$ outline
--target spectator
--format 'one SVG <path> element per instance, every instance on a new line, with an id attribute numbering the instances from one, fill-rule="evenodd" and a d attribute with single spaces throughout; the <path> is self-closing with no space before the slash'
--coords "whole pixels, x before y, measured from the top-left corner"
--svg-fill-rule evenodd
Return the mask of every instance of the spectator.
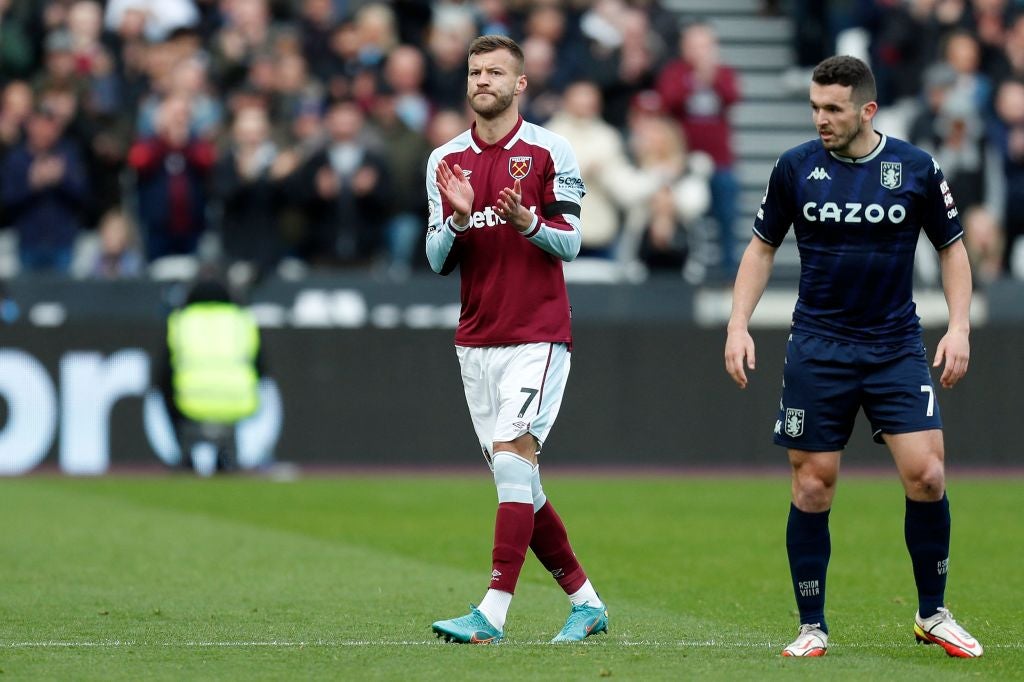
<path id="1" fill-rule="evenodd" d="M 1005 179 L 1005 196 L 1003 208 L 1005 239 L 1004 268 L 1019 279 L 1024 279 L 1024 81 L 1010 80 L 1003 83 L 998 89 L 995 103 L 998 122 L 995 131 L 995 144 L 1001 155 Z"/>
<path id="2" fill-rule="evenodd" d="M 12 0 L 0 0 L 0 84 L 12 78 L 22 78 L 28 76 L 34 66 L 35 58 L 30 31 L 28 25 L 12 8 Z"/>
<path id="3" fill-rule="evenodd" d="M 276 120 L 284 122 L 290 120 L 291 114 L 299 109 L 306 102 L 321 102 L 324 98 L 324 91 L 320 82 L 309 74 L 305 58 L 300 53 L 284 54 L 275 60 L 271 97 L 270 115 Z"/>
<path id="4" fill-rule="evenodd" d="M 335 7 L 332 0 L 302 0 L 301 13 L 299 24 L 302 46 L 302 52 L 310 71 L 319 81 L 326 81 L 331 75 L 331 33 L 337 22 Z"/>
<path id="5" fill-rule="evenodd" d="M 525 61 L 525 70 L 530 74 L 529 88 L 520 94 L 520 107 L 522 115 L 527 121 L 539 124 L 544 123 L 560 109 L 562 98 L 562 85 L 556 82 L 557 52 L 555 46 L 545 38 L 536 36 L 527 38 L 521 44 Z"/>
<path id="6" fill-rule="evenodd" d="M 373 109 L 373 125 L 382 141 L 390 172 L 391 210 L 385 228 L 388 273 L 395 280 L 405 279 L 416 263 L 422 262 L 421 242 L 425 235 L 427 215 L 422 197 L 427 159 L 433 148 L 427 141 L 425 134 L 413 128 L 401 115 L 399 95 L 386 89 L 378 96 Z M 389 58 L 389 71 L 391 67 L 392 54 Z"/>
<path id="7" fill-rule="evenodd" d="M 956 201 L 966 211 L 984 202 L 986 189 L 985 136 L 985 122 L 970 92 L 957 86 L 957 73 L 945 63 L 937 63 L 930 68 L 926 75 L 927 89 L 927 107 L 912 125 L 910 137 L 912 141 L 931 153 L 942 169 L 951 186 L 956 188 Z"/>
<path id="8" fill-rule="evenodd" d="M 715 162 L 715 171 L 711 178 L 712 212 L 718 224 L 722 274 L 730 280 L 734 277 L 737 264 L 734 235 L 735 209 L 739 193 L 739 185 L 733 169 L 734 160 L 731 139 L 731 127 L 728 116 L 730 108 L 740 99 L 738 79 L 734 70 L 720 63 L 718 39 L 712 27 L 704 23 L 695 23 L 685 28 L 680 39 L 679 58 L 668 63 L 659 75 L 657 89 L 668 112 L 680 122 L 685 137 L 693 150 L 707 153 Z"/>
<path id="9" fill-rule="evenodd" d="M 169 97 L 179 98 L 189 103 L 189 129 L 190 135 L 212 140 L 219 132 L 223 117 L 223 107 L 211 91 L 207 78 L 206 65 L 200 58 L 193 56 L 179 60 L 172 65 L 166 75 L 165 82 L 155 91 L 142 101 L 139 113 L 139 134 L 144 137 L 154 135 L 156 126 L 155 119 L 162 104 Z M 173 61 L 173 49 L 168 46 L 167 55 Z"/>
<path id="10" fill-rule="evenodd" d="M 972 266 L 975 288 L 984 288 L 1001 277 L 1003 269 L 1004 239 L 1003 231 L 996 217 L 985 206 L 975 206 L 964 212 L 965 243 Z"/>
<path id="11" fill-rule="evenodd" d="M 613 258 L 622 220 L 619 198 L 625 187 L 633 190 L 636 180 L 631 163 L 626 156 L 622 137 L 620 132 L 601 118 L 602 103 L 601 92 L 593 82 L 580 81 L 570 85 L 566 90 L 562 107 L 556 115 L 549 120 L 546 126 L 549 130 L 566 138 L 576 153 L 587 192 L 581 219 L 585 227 L 582 233 L 581 256 Z"/>
<path id="12" fill-rule="evenodd" d="M 473 24 L 467 20 L 464 15 L 459 14 L 433 24 L 428 39 L 428 66 L 425 87 L 427 93 L 437 108 L 463 108 L 466 104 L 466 61 L 465 56 L 470 40 L 477 35 Z"/>
<path id="13" fill-rule="evenodd" d="M 0 96 L 0 160 L 22 141 L 24 126 L 33 110 L 33 94 L 30 86 L 24 81 L 15 80 L 10 82 L 4 87 Z"/>
<path id="14" fill-rule="evenodd" d="M 699 152 L 688 155 L 685 139 L 679 127 L 668 117 L 656 115 L 641 115 L 631 117 L 630 149 L 637 167 L 646 177 L 646 184 L 651 187 L 649 198 L 636 197 L 627 214 L 626 229 L 634 241 L 639 241 L 635 253 L 651 271 L 669 271 L 680 276 L 692 250 L 690 234 L 696 221 L 706 214 L 711 202 L 711 193 L 708 180 L 712 172 L 713 162 L 706 154 Z M 687 269 L 696 280 L 703 278 L 703 271 L 697 266 Z"/>
<path id="15" fill-rule="evenodd" d="M 62 122 L 52 110 L 42 107 L 35 110 L 28 119 L 25 141 L 10 152 L 3 162 L 0 184 L 0 199 L 19 238 L 19 258 L 22 269 L 29 271 L 54 271 L 66 275 L 70 266 L 73 246 L 82 227 L 81 216 L 87 204 L 89 188 L 79 149 L 71 139 L 62 139 Z"/>
<path id="16" fill-rule="evenodd" d="M 354 16 L 354 24 L 358 42 L 358 51 L 357 55 L 360 66 L 376 72 L 381 68 L 386 57 L 399 43 L 397 21 L 393 10 L 387 5 L 381 2 L 370 2 L 359 7 Z"/>
<path id="17" fill-rule="evenodd" d="M 107 0 L 104 22 L 108 29 L 117 33 L 128 15 L 128 21 L 137 21 L 140 16 L 144 19 L 143 32 L 148 41 L 158 42 L 164 40 L 176 29 L 184 27 L 192 27 L 197 25 L 200 17 L 193 0 Z"/>
<path id="18" fill-rule="evenodd" d="M 221 226 L 220 232 L 222 255 L 228 264 L 244 262 L 253 266 L 259 275 L 277 265 L 288 249 L 279 222 L 281 206 L 284 202 L 282 179 L 295 169 L 294 154 L 281 154 L 270 136 L 270 127 L 266 111 L 261 107 L 249 106 L 237 112 L 231 131 L 232 143 L 228 153 L 218 161 L 214 174 L 213 193 L 220 202 Z"/>
<path id="19" fill-rule="evenodd" d="M 272 54 L 272 36 L 269 7 L 266 0 L 234 0 L 224 5 L 224 24 L 213 38 L 211 76 L 227 91 L 235 89 L 245 81 L 249 65 L 257 54 Z"/>
<path id="20" fill-rule="evenodd" d="M 95 259 L 90 268 L 90 276 L 96 279 L 107 280 L 114 280 L 139 277 L 144 273 L 145 261 L 139 245 L 137 229 L 126 213 L 119 208 L 112 208 L 103 215 L 98 226 L 99 249 Z"/>
<path id="21" fill-rule="evenodd" d="M 396 47 L 388 54 L 383 72 L 385 84 L 391 89 L 390 98 L 398 116 L 408 128 L 418 133 L 423 133 L 432 112 L 432 104 L 424 93 L 424 87 L 426 63 L 423 54 L 415 47 L 404 45 Z"/>
<path id="22" fill-rule="evenodd" d="M 292 189 L 288 193 L 301 202 L 309 217 L 310 234 L 303 250 L 309 260 L 320 265 L 367 263 L 378 251 L 383 241 L 381 217 L 388 215 L 392 197 L 385 158 L 367 145 L 364 114 L 354 100 L 343 100 L 332 105 L 327 113 L 326 126 L 328 133 L 327 146 L 314 154 L 290 181 Z"/>
<path id="23" fill-rule="evenodd" d="M 146 254 L 149 261 L 168 255 L 192 255 L 196 253 L 199 238 L 206 226 L 206 179 L 215 159 L 215 150 L 209 141 L 193 136 L 190 131 L 189 101 L 181 96 L 171 95 L 161 105 L 155 117 L 156 134 L 136 141 L 128 153 L 128 163 L 136 172 L 139 220 L 143 230 Z"/>
<path id="24" fill-rule="evenodd" d="M 427 140 L 431 148 L 439 147 L 469 128 L 470 124 L 464 107 L 456 109 L 443 109 L 438 111 L 431 120 L 426 131 Z"/>
<path id="25" fill-rule="evenodd" d="M 604 103 L 603 117 L 617 128 L 624 129 L 631 99 L 639 92 L 654 87 L 657 72 L 666 57 L 666 48 L 659 35 L 651 29 L 646 12 L 628 7 L 620 0 L 602 0 L 583 14 L 581 21 L 584 36 L 590 39 L 585 55 L 583 71 L 598 84 L 602 91 Z"/>
<path id="26" fill-rule="evenodd" d="M 1013 19 L 1006 35 L 1004 52 L 1007 62 L 1007 78 L 1024 78 L 1024 11 Z"/>
<path id="27" fill-rule="evenodd" d="M 956 30 L 947 37 L 943 51 L 943 59 L 957 74 L 957 88 L 967 93 L 974 107 L 980 111 L 987 111 L 992 97 L 993 89 L 990 79 L 980 71 L 981 61 L 981 50 L 978 40 L 967 30 Z"/>

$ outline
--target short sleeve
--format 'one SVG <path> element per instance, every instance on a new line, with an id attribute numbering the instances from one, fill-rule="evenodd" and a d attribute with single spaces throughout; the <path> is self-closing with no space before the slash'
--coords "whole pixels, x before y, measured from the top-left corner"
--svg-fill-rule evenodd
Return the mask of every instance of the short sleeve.
<path id="1" fill-rule="evenodd" d="M 939 251 L 954 243 L 963 236 L 964 232 L 950 187 L 937 162 L 932 158 L 925 185 L 924 230 L 934 247 Z"/>
<path id="2" fill-rule="evenodd" d="M 792 176 L 784 157 L 780 157 L 774 166 L 760 206 L 755 217 L 753 231 L 755 235 L 773 247 L 777 247 L 781 245 L 793 221 L 794 211 Z"/>

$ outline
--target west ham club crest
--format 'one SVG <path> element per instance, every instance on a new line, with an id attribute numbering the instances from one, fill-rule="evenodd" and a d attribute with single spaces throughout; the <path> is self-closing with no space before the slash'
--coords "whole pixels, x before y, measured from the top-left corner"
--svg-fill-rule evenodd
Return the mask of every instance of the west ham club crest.
<path id="1" fill-rule="evenodd" d="M 901 162 L 887 162 L 883 161 L 881 164 L 881 185 L 887 189 L 892 190 L 897 188 L 901 185 L 902 179 L 902 167 Z"/>
<path id="2" fill-rule="evenodd" d="M 515 156 L 509 158 L 509 172 L 513 179 L 521 180 L 529 174 L 532 166 L 532 157 L 528 156 Z"/>

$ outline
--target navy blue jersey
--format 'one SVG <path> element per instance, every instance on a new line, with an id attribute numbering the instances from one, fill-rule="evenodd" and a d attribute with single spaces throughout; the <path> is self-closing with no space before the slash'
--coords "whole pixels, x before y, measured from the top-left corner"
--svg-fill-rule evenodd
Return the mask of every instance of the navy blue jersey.
<path id="1" fill-rule="evenodd" d="M 914 254 L 921 228 L 938 251 L 961 239 L 963 231 L 949 187 L 937 163 L 927 153 L 906 142 L 882 135 L 878 147 L 866 157 L 852 159 L 827 151 L 817 139 L 788 150 L 778 159 L 754 223 L 754 234 L 775 248 L 780 245 L 793 224 L 801 260 L 799 296 L 793 315 L 793 329 L 849 342 L 898 343 L 918 338 L 920 326 L 912 296 Z"/>

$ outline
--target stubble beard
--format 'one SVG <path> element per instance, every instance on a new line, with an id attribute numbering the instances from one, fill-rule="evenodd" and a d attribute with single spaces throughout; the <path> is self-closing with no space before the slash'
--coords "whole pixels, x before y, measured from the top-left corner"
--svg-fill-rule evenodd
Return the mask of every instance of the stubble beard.
<path id="1" fill-rule="evenodd" d="M 862 124 L 858 121 L 855 128 L 845 135 L 839 136 L 833 129 L 833 140 L 827 143 L 823 141 L 823 145 L 826 150 L 846 156 L 851 156 L 847 153 L 851 144 L 860 134 L 862 130 Z"/>
<path id="2" fill-rule="evenodd" d="M 492 119 L 496 118 L 503 113 L 511 106 L 513 98 L 513 93 L 490 92 L 486 93 L 492 95 L 493 99 L 485 103 L 479 102 L 475 96 L 469 98 L 470 105 L 474 112 L 485 119 Z"/>

